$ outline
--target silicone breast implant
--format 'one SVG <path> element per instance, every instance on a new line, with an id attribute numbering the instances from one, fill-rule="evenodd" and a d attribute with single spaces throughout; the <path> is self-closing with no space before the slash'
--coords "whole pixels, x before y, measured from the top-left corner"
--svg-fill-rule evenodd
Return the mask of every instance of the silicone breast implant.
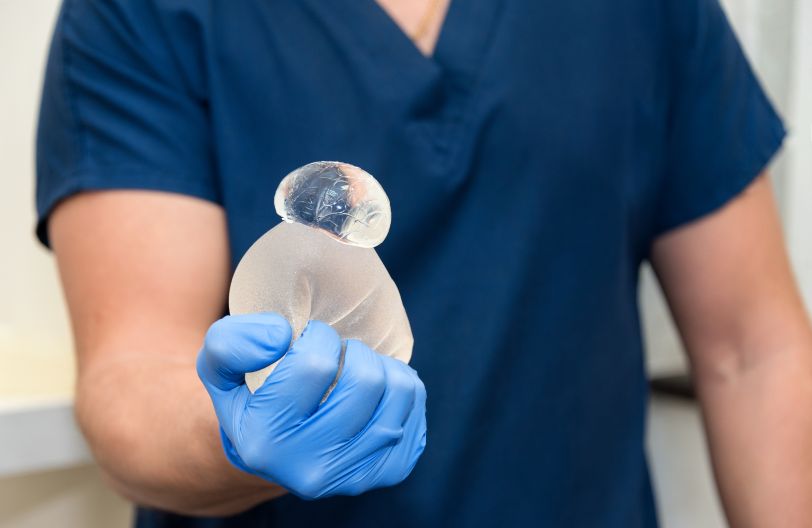
<path id="1" fill-rule="evenodd" d="M 382 187 L 370 174 L 355 166 L 339 162 L 315 162 L 296 169 L 281 181 L 274 197 L 274 206 L 283 221 L 259 238 L 247 251 L 236 268 L 229 294 L 230 314 L 276 312 L 287 318 L 295 336 L 299 336 L 308 320 L 320 320 L 333 326 L 342 338 L 360 340 L 379 353 L 408 362 L 411 356 L 413 339 L 407 316 L 397 288 L 373 248 L 385 239 L 391 223 L 391 213 L 389 201 Z M 252 392 L 263 383 L 275 366 L 270 366 L 246 375 L 246 383 Z"/>

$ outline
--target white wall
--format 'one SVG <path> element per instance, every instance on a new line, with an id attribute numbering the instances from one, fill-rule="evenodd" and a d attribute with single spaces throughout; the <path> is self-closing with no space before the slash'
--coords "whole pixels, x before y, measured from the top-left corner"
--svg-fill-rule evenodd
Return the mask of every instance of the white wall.
<path id="1" fill-rule="evenodd" d="M 0 171 L 0 290 L 3 300 L 0 307 L 0 396 L 39 394 L 63 395 L 70 392 L 73 378 L 73 367 L 69 329 L 52 258 L 34 241 L 33 180 L 33 147 L 35 123 L 44 59 L 51 29 L 58 4 L 57 0 L 0 0 Z"/>
<path id="2" fill-rule="evenodd" d="M 794 18 L 794 46 L 792 56 L 791 81 L 788 97 L 788 116 L 793 134 L 788 143 L 788 161 L 787 168 L 788 176 L 785 189 L 786 197 L 785 217 L 787 225 L 787 234 L 791 255 L 801 288 L 808 308 L 812 311 L 812 0 L 798 0 Z"/>
<path id="3" fill-rule="evenodd" d="M 52 257 L 33 240 L 33 148 L 35 121 L 44 61 L 52 25 L 58 6 L 58 0 L 0 0 L 0 171 L 0 328 L 0 413 L 22 408 L 28 400 L 41 402 L 43 397 L 66 396 L 72 392 L 74 369 L 69 328 Z M 83 467 L 0 478 L 0 528 L 123 528 L 130 525 L 131 507 L 104 486 L 95 468 Z M 0 449 L 6 447 L 12 434 L 4 432 L 0 426 Z M 0 419 L 0 425 L 9 426 L 10 420 Z M 14 456 L 4 451 L 3 456 Z"/>

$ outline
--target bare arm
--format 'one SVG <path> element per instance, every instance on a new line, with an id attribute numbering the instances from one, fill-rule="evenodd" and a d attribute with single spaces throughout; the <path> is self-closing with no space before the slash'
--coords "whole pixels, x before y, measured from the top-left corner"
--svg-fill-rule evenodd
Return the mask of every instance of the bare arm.
<path id="1" fill-rule="evenodd" d="M 284 493 L 283 489 L 232 468 L 223 454 L 212 404 L 195 372 L 195 359 L 208 326 L 220 317 L 225 305 L 229 271 L 229 254 L 224 213 L 217 205 L 180 195 L 139 191 L 116 191 L 81 194 L 62 203 L 54 213 L 48 226 L 72 319 L 78 358 L 77 417 L 97 459 L 116 490 L 138 503 L 190 514 L 229 514 Z"/>
<path id="2" fill-rule="evenodd" d="M 744 194 L 713 215 L 661 237 L 654 245 L 652 259 L 689 354 L 706 424 L 715 472 L 729 522 L 736 527 L 807 527 L 812 516 L 812 332 L 789 267 L 769 182 L 762 176 Z"/>

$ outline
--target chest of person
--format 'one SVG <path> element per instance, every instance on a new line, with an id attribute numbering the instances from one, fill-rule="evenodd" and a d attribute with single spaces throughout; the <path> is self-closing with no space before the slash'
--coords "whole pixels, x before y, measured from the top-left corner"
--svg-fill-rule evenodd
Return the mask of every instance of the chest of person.
<path id="1" fill-rule="evenodd" d="M 648 13 L 625 10 L 625 19 L 618 21 L 616 11 L 595 1 L 591 10 L 548 2 L 471 0 L 451 3 L 433 57 L 425 57 L 376 2 L 305 2 L 246 2 L 232 8 L 211 26 L 212 51 L 208 57 L 214 142 L 227 207 L 231 202 L 235 213 L 272 225 L 276 221 L 267 201 L 281 178 L 292 169 L 310 161 L 334 159 L 356 164 L 375 174 L 389 194 L 396 212 L 395 237 L 424 229 L 424 222 L 450 209 L 477 209 L 500 218 L 506 225 L 558 221 L 565 215 L 592 215 L 596 228 L 622 229 L 633 217 L 644 216 L 654 202 L 667 107 L 654 38 L 645 24 Z"/>

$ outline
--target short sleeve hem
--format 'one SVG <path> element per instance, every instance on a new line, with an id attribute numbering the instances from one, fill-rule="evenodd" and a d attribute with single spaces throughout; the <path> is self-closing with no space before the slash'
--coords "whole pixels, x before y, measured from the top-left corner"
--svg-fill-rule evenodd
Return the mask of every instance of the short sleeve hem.
<path id="1" fill-rule="evenodd" d="M 707 193 L 700 197 L 688 207 L 683 208 L 676 213 L 664 219 L 658 226 L 653 235 L 652 239 L 656 239 L 670 231 L 699 220 L 721 208 L 744 191 L 766 169 L 770 162 L 780 149 L 786 134 L 785 130 L 779 118 L 775 117 L 771 125 L 769 134 L 761 144 L 761 148 L 754 152 L 749 162 L 745 164 L 745 169 L 738 173 L 722 179 L 726 184 Z"/>
<path id="2" fill-rule="evenodd" d="M 220 198 L 215 190 L 206 183 L 179 176 L 157 173 L 153 170 L 130 167 L 126 168 L 117 167 L 108 169 L 104 168 L 84 169 L 75 172 L 68 177 L 62 178 L 60 185 L 46 190 L 37 197 L 37 213 L 36 236 L 43 245 L 50 248 L 47 223 L 50 215 L 58 204 L 69 197 L 85 191 L 126 190 L 146 190 L 181 194 L 220 204 Z M 40 190 L 46 189 L 40 186 Z"/>

